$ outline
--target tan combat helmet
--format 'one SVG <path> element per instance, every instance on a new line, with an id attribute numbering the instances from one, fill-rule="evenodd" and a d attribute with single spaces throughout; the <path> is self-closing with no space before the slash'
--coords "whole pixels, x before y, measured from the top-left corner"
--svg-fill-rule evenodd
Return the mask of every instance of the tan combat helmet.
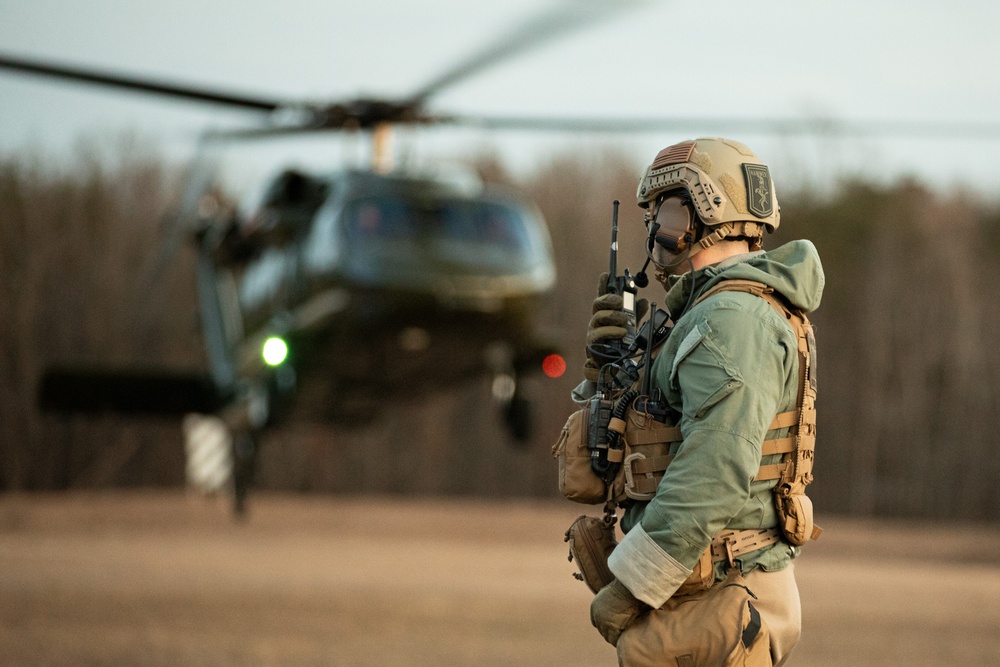
<path id="1" fill-rule="evenodd" d="M 655 219 L 660 205 L 666 197 L 679 195 L 690 200 L 690 205 L 699 220 L 710 231 L 697 241 L 685 236 L 674 250 L 687 258 L 725 238 L 743 237 L 750 240 L 751 249 L 761 249 L 764 230 L 772 232 L 779 227 L 779 208 L 769 170 L 748 147 L 739 142 L 722 138 L 701 138 L 669 146 L 659 152 L 640 182 L 637 193 L 638 206 L 650 209 L 649 219 Z"/>

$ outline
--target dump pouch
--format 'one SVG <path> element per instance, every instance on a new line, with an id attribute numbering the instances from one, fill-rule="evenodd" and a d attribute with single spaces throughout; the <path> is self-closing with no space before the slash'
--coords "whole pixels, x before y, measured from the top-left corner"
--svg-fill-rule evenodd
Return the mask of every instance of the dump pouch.
<path id="1" fill-rule="evenodd" d="M 611 553 L 618 544 L 615 535 L 614 523 L 597 518 L 581 515 L 571 525 L 565 534 L 565 540 L 569 545 L 569 560 L 575 562 L 579 570 L 574 576 L 585 583 L 595 595 L 599 590 L 615 579 L 608 566 L 608 559 Z"/>

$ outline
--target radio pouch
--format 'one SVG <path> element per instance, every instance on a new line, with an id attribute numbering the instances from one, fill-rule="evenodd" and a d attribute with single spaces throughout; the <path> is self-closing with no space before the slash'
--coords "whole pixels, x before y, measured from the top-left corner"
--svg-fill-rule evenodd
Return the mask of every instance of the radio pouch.
<path id="1" fill-rule="evenodd" d="M 552 456 L 558 460 L 558 484 L 560 492 L 569 500 L 586 504 L 601 504 L 607 500 L 606 484 L 591 469 L 591 452 L 588 446 L 588 433 L 590 418 L 590 410 L 589 405 L 571 414 L 563 428 L 557 441 L 552 449 Z"/>

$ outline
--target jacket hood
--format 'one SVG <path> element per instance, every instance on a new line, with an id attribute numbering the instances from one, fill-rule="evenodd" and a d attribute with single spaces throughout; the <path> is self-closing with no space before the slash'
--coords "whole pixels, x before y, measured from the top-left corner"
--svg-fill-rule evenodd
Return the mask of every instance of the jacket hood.
<path id="1" fill-rule="evenodd" d="M 825 277 L 818 253 L 813 243 L 807 240 L 796 240 L 769 251 L 750 253 L 683 275 L 670 289 L 667 296 L 667 304 L 672 313 L 679 314 L 689 296 L 689 285 L 694 281 L 696 296 L 722 281 L 736 279 L 757 281 L 771 287 L 798 308 L 806 312 L 812 312 L 819 307 L 825 282 Z"/>

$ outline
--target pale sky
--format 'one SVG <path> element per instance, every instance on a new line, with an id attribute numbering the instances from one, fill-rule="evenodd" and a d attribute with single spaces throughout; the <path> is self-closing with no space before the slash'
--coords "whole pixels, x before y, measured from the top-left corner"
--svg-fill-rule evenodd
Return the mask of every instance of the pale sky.
<path id="1" fill-rule="evenodd" d="M 653 1 L 642 7 L 552 41 L 454 86 L 432 100 L 433 110 L 468 114 L 643 117 L 824 118 L 852 122 L 867 120 L 1000 123 L 1000 39 L 1000 3 L 981 0 L 816 3 L 788 0 L 693 2 Z M 540 0 L 506 0 L 502 3 L 449 0 L 284 1 L 176 0 L 155 3 L 130 0 L 0 0 L 0 53 L 29 57 L 288 99 L 331 101 L 364 93 L 402 97 L 538 11 Z M 29 148 L 64 157 L 80 135 L 112 136 L 130 129 L 163 145 L 165 151 L 182 159 L 193 154 L 194 136 L 207 125 L 250 124 L 257 116 L 189 103 L 37 79 L 0 71 L 0 153 Z M 962 183 L 993 199 L 1000 190 L 1000 131 L 989 138 L 774 137 L 726 132 L 750 145 L 770 165 L 777 183 L 826 185 L 842 174 L 859 171 L 887 181 L 909 173 L 944 191 Z M 528 170 L 554 152 L 617 145 L 641 162 L 675 141 L 727 130 L 707 126 L 674 132 L 602 136 L 440 129 L 406 131 L 400 142 L 423 161 L 494 147 L 517 168 Z M 358 149 L 340 146 L 322 152 L 332 168 Z"/>

